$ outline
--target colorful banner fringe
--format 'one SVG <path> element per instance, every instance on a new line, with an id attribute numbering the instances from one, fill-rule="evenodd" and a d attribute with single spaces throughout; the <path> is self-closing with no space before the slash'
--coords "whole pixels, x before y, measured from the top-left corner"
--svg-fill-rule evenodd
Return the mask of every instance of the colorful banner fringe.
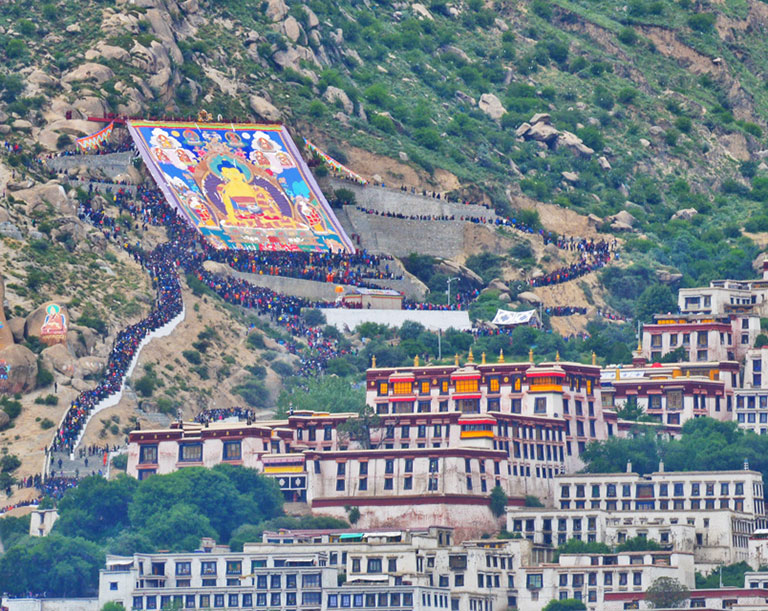
<path id="1" fill-rule="evenodd" d="M 111 134 L 115 124 L 112 121 L 109 125 L 97 132 L 89 136 L 83 137 L 76 140 L 77 145 L 84 151 L 98 149 L 102 143 L 106 142 Z"/>
<path id="2" fill-rule="evenodd" d="M 343 178 L 365 185 L 368 181 L 339 162 L 324 152 L 305 138 L 305 145 L 308 150 L 322 159 L 324 163 L 328 166 L 330 170 L 342 175 Z"/>

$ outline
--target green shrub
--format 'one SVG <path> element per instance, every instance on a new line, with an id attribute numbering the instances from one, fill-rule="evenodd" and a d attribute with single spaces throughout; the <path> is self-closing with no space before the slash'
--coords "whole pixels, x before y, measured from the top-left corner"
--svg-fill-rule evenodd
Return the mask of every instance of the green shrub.
<path id="1" fill-rule="evenodd" d="M 247 337 L 246 342 L 249 348 L 254 349 L 262 350 L 266 348 L 263 335 L 260 332 L 252 331 Z"/>
<path id="2" fill-rule="evenodd" d="M 620 30 L 617 36 L 620 42 L 626 45 L 632 46 L 637 43 L 638 37 L 636 31 L 630 27 L 625 27 Z"/>
<path id="3" fill-rule="evenodd" d="M 683 115 L 676 118 L 674 125 L 681 132 L 687 134 L 691 132 L 692 128 L 692 120 L 688 117 Z"/>
<path id="4" fill-rule="evenodd" d="M 676 146 L 679 136 L 679 132 L 675 129 L 668 129 L 665 133 L 664 137 L 665 141 L 668 146 Z"/>
<path id="5" fill-rule="evenodd" d="M 120 454 L 111 459 L 111 464 L 113 468 L 125 471 L 127 468 L 128 457 L 127 454 Z"/>
<path id="6" fill-rule="evenodd" d="M 54 381 L 54 377 L 52 373 L 46 369 L 43 364 L 42 359 L 38 358 L 38 370 L 36 380 L 37 387 L 46 387 L 51 385 Z"/>
<path id="7" fill-rule="evenodd" d="M 714 14 L 710 13 L 696 13 L 688 18 L 687 22 L 689 27 L 693 30 L 699 32 L 710 32 L 713 28 L 716 18 Z"/>
<path id="8" fill-rule="evenodd" d="M 307 111 L 309 115 L 314 118 L 320 118 L 324 116 L 326 111 L 326 106 L 322 101 L 315 99 L 310 104 Z"/>
<path id="9" fill-rule="evenodd" d="M 53 406 L 58 404 L 58 396 L 51 394 L 49 394 L 44 397 L 43 396 L 39 396 L 35 399 L 34 403 L 40 405 L 46 405 Z"/>
<path id="10" fill-rule="evenodd" d="M 55 426 L 54 422 L 48 418 L 43 418 L 40 423 L 40 427 L 44 430 L 50 429 L 51 428 Z"/>
<path id="11" fill-rule="evenodd" d="M 377 113 L 374 113 L 369 116 L 369 122 L 372 127 L 389 134 L 394 134 L 396 131 L 395 125 L 391 118 L 386 115 Z"/>
<path id="12" fill-rule="evenodd" d="M 552 8 L 550 4 L 547 0 L 533 0 L 531 5 L 531 9 L 536 15 L 545 20 L 549 21 L 552 16 Z"/>
<path id="13" fill-rule="evenodd" d="M 196 350 L 185 350 L 181 353 L 187 361 L 194 365 L 200 365 L 202 361 L 201 353 Z"/>
<path id="14" fill-rule="evenodd" d="M 624 104 L 632 104 L 637 97 L 638 93 L 637 89 L 630 87 L 624 87 L 618 91 L 616 98 L 619 103 Z"/>

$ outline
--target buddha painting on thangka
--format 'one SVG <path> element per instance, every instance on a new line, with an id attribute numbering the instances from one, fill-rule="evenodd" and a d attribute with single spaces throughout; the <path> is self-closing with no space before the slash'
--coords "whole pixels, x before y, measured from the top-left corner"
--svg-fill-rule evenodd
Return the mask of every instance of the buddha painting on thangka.
<path id="1" fill-rule="evenodd" d="M 171 123 L 135 122 L 129 127 L 146 162 L 165 194 L 208 239 L 216 248 L 239 248 L 265 250 L 341 251 L 352 249 L 351 244 L 320 191 L 284 127 L 271 125 L 178 124 Z"/>

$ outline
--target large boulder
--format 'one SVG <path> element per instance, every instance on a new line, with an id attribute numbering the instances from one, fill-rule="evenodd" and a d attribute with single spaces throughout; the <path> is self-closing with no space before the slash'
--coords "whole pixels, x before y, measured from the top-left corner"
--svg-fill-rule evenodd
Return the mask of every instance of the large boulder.
<path id="1" fill-rule="evenodd" d="M 674 220 L 680 219 L 685 220 L 690 220 L 699 213 L 695 208 L 687 208 L 679 210 L 672 215 L 671 219 Z"/>
<path id="2" fill-rule="evenodd" d="M 100 85 L 114 77 L 114 72 L 108 67 L 100 63 L 87 62 L 74 69 L 65 75 L 62 80 L 64 83 L 68 83 L 88 81 L 93 81 Z"/>
<path id="3" fill-rule="evenodd" d="M 0 350 L 5 348 L 14 344 L 14 339 L 12 331 L 6 320 L 3 304 L 5 299 L 4 277 L 0 275 Z"/>
<path id="4" fill-rule="evenodd" d="M 294 16 L 289 16 L 282 22 L 281 27 L 282 33 L 295 43 L 301 38 L 302 32 L 302 28 Z"/>
<path id="5" fill-rule="evenodd" d="M 585 157 L 590 157 L 595 151 L 591 148 L 585 145 L 579 137 L 571 132 L 567 131 L 561 131 L 557 141 L 557 147 L 564 146 L 569 148 L 573 151 Z"/>
<path id="6" fill-rule="evenodd" d="M 274 22 L 282 20 L 288 13 L 288 8 L 284 0 L 267 0 L 266 15 Z"/>
<path id="7" fill-rule="evenodd" d="M 254 94 L 249 97 L 250 106 L 253 111 L 262 118 L 268 121 L 279 121 L 281 118 L 281 113 L 277 108 L 264 98 Z"/>
<path id="8" fill-rule="evenodd" d="M 103 357 L 89 356 L 78 358 L 75 367 L 76 376 L 84 377 L 88 375 L 97 375 L 102 373 L 106 367 L 107 359 Z"/>
<path id="9" fill-rule="evenodd" d="M 351 115 L 354 110 L 354 105 L 347 95 L 345 91 L 334 86 L 329 86 L 323 95 L 324 99 L 331 104 L 334 104 L 338 101 L 347 115 Z"/>
<path id="10" fill-rule="evenodd" d="M 78 357 L 84 357 L 92 354 L 99 339 L 97 333 L 92 329 L 77 325 L 69 325 L 66 342 L 69 349 Z"/>
<path id="11" fill-rule="evenodd" d="M 10 329 L 15 343 L 19 343 L 23 342 L 24 338 L 25 319 L 22 317 L 12 317 L 8 322 L 8 326 Z"/>
<path id="12" fill-rule="evenodd" d="M 11 394 L 27 392 L 35 388 L 38 369 L 36 355 L 24 345 L 15 344 L 0 350 L 0 392 Z"/>
<path id="13" fill-rule="evenodd" d="M 15 192 L 14 197 L 19 200 L 24 201 L 27 205 L 27 213 L 31 215 L 39 210 L 45 210 L 46 206 L 50 205 L 58 212 L 69 215 L 75 215 L 75 209 L 74 205 L 68 197 L 62 186 L 58 182 L 52 181 L 51 182 Z"/>
<path id="14" fill-rule="evenodd" d="M 501 102 L 497 96 L 491 93 L 483 93 L 478 102 L 478 108 L 494 120 L 500 119 L 506 112 Z"/>
<path id="15" fill-rule="evenodd" d="M 537 305 L 542 303 L 542 299 L 532 292 L 525 291 L 527 292 L 522 292 L 517 295 L 518 300 L 526 302 L 533 305 Z"/>
<path id="16" fill-rule="evenodd" d="M 554 143 L 557 139 L 560 133 L 556 128 L 549 124 L 544 122 L 538 122 L 530 127 L 525 134 L 526 139 L 531 139 L 549 144 Z"/>
<path id="17" fill-rule="evenodd" d="M 621 210 L 621 211 L 614 215 L 608 217 L 608 222 L 618 222 L 627 225 L 631 228 L 636 224 L 637 220 L 632 214 L 625 210 Z"/>
<path id="18" fill-rule="evenodd" d="M 58 344 L 44 349 L 41 353 L 41 357 L 44 365 L 50 371 L 56 371 L 67 377 L 72 377 L 75 372 L 75 368 L 77 359 L 68 349 L 65 344 Z"/>
<path id="19" fill-rule="evenodd" d="M 38 337 L 42 342 L 50 345 L 67 341 L 66 330 L 70 321 L 69 314 L 66 306 L 52 302 L 47 302 L 37 308 L 27 316 L 25 323 L 25 337 Z"/>

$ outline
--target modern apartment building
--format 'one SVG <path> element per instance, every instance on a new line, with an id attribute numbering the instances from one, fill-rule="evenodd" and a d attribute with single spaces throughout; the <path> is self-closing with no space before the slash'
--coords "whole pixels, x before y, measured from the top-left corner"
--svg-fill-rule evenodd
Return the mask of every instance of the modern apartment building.
<path id="1" fill-rule="evenodd" d="M 121 602 L 127 609 L 162 609 L 175 602 L 186 609 L 224 609 L 317 610 L 367 608 L 403 610 L 449 609 L 453 611 L 490 611 L 517 605 L 514 576 L 524 562 L 529 562 L 532 545 L 527 541 L 477 541 L 456 545 L 451 541 L 451 529 L 435 528 L 422 530 L 362 531 L 285 531 L 264 534 L 265 543 L 245 544 L 243 552 L 232 552 L 227 548 L 204 541 L 203 549 L 194 553 L 135 554 L 131 557 L 108 557 L 106 569 L 100 572 L 99 605 L 109 601 Z"/>

